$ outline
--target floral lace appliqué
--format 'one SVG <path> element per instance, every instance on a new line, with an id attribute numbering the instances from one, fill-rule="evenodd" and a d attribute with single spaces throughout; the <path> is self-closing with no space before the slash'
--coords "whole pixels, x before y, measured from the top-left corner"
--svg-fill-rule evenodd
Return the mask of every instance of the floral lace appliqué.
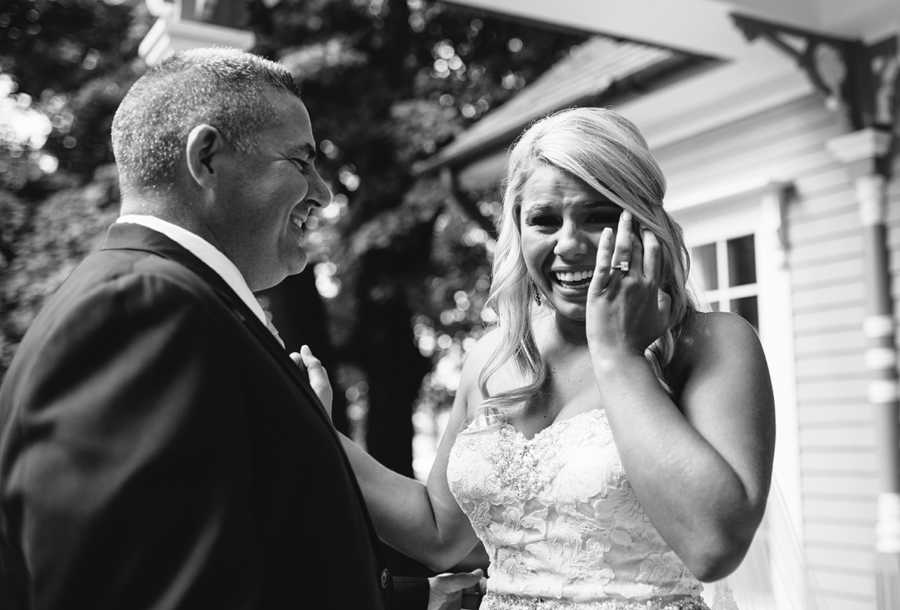
<path id="1" fill-rule="evenodd" d="M 529 439 L 507 423 L 465 429 L 458 437 L 450 456 L 447 472 L 449 487 L 468 517 L 491 558 L 490 577 L 483 606 L 495 610 L 564 610 L 695 609 L 706 608 L 699 596 L 703 588 L 656 531 L 639 504 L 624 471 L 604 411 L 591 410 L 553 424 Z"/>

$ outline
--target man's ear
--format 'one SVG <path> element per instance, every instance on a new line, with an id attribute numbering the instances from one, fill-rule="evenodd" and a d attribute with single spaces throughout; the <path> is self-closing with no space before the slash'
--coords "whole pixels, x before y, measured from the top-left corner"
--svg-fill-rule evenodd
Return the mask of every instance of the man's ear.
<path id="1" fill-rule="evenodd" d="M 219 157 L 225 150 L 225 140 L 218 129 L 207 124 L 202 124 L 194 127 L 188 135 L 186 146 L 186 161 L 188 170 L 194 181 L 203 188 L 210 188 L 214 186 L 218 178 L 216 174 Z"/>

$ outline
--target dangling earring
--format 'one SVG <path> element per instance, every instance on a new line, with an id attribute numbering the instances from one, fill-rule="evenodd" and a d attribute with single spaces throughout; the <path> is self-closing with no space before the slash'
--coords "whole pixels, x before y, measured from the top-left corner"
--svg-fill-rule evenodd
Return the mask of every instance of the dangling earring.
<path id="1" fill-rule="evenodd" d="M 537 306 L 542 306 L 542 300 L 540 292 L 535 284 L 532 280 L 531 287 L 533 292 L 533 296 Z"/>

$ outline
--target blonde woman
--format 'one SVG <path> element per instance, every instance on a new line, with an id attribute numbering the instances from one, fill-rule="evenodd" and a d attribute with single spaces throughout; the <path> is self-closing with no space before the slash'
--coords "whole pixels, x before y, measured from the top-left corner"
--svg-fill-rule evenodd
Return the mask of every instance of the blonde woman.
<path id="1" fill-rule="evenodd" d="M 500 321 L 468 354 L 449 424 L 426 486 L 386 470 L 349 441 L 344 441 L 380 535 L 394 547 L 439 570 L 461 561 L 480 538 L 490 556 L 489 579 L 481 610 L 559 610 L 704 609 L 701 583 L 727 576 L 743 558 L 763 515 L 770 480 L 774 441 L 773 399 L 764 356 L 753 328 L 735 314 L 697 312 L 686 289 L 687 255 L 679 228 L 663 209 L 664 179 L 642 136 L 630 122 L 609 109 L 581 108 L 559 112 L 530 126 L 510 152 L 500 234 L 494 262 L 491 301 Z"/>

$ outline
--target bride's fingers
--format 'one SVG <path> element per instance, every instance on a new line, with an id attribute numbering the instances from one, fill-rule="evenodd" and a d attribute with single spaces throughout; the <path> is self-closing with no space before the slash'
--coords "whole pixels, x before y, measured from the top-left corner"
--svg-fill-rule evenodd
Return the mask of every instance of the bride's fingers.
<path id="1" fill-rule="evenodd" d="M 661 247 L 658 239 L 651 231 L 643 230 L 644 258 L 644 276 L 650 281 L 657 285 L 660 283 L 661 269 Z"/>
<path id="2" fill-rule="evenodd" d="M 619 217 L 616 233 L 614 250 L 612 258 L 612 264 L 618 264 L 624 261 L 631 263 L 632 245 L 634 238 L 631 225 L 633 217 L 631 213 L 624 209 Z"/>
<path id="3" fill-rule="evenodd" d="M 329 384 L 328 374 L 326 370 L 319 359 L 313 355 L 310 349 L 307 345 L 302 345 L 299 356 L 310 377 L 310 383 L 315 387 L 316 383 L 323 384 L 321 383 Z"/>
<path id="4" fill-rule="evenodd" d="M 591 282 L 591 289 L 594 295 L 600 295 L 606 288 L 609 280 L 611 263 L 613 254 L 614 240 L 614 235 L 613 231 L 609 226 L 602 230 L 598 243 L 596 259 L 593 278 Z"/>
<path id="5" fill-rule="evenodd" d="M 665 320 L 665 326 L 668 327 L 671 316 L 672 297 L 668 293 L 662 290 L 658 290 L 657 297 L 658 312 L 663 320 Z"/>
<path id="6" fill-rule="evenodd" d="M 644 272 L 644 246 L 639 234 L 633 234 L 632 241 L 632 247 L 630 257 L 630 272 L 633 278 L 634 277 L 640 278 Z"/>
<path id="7" fill-rule="evenodd" d="M 295 352 L 290 354 L 291 359 L 302 369 L 306 371 L 310 385 L 315 393 L 322 402 L 326 409 L 330 409 L 332 397 L 332 390 L 327 371 L 322 364 L 320 360 L 313 355 L 310 349 L 307 345 L 303 345 L 299 354 Z"/>

